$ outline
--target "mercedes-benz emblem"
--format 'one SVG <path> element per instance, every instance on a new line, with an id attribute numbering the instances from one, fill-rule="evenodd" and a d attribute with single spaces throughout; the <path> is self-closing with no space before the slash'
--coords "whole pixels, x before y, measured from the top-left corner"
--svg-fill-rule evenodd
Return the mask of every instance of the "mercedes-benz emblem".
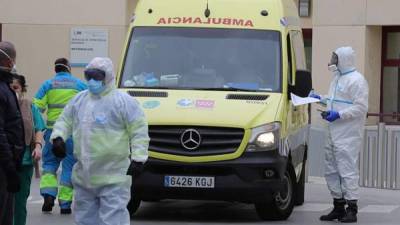
<path id="1" fill-rule="evenodd" d="M 201 141 L 202 140 L 201 137 L 200 133 L 196 130 L 194 129 L 188 129 L 184 131 L 181 136 L 181 143 L 184 148 L 188 150 L 195 150 L 200 147 Z"/>

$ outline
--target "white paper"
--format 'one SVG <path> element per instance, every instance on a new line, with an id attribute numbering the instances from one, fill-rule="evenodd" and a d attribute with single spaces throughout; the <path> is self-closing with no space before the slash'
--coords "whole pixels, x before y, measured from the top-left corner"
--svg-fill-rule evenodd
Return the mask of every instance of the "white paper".
<path id="1" fill-rule="evenodd" d="M 291 94 L 291 99 L 292 103 L 294 106 L 298 106 L 312 103 L 320 102 L 320 99 L 309 97 L 303 98 L 296 95 L 292 93 Z"/>

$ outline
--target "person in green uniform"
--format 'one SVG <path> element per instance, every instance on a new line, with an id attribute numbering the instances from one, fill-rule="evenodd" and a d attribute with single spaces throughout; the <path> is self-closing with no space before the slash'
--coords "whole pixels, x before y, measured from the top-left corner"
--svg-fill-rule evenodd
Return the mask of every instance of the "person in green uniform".
<path id="1" fill-rule="evenodd" d="M 34 165 L 34 161 L 38 161 L 41 159 L 43 138 L 43 131 L 47 128 L 38 108 L 29 100 L 24 97 L 27 91 L 27 87 L 25 77 L 21 75 L 14 75 L 13 82 L 10 87 L 16 92 L 23 119 L 25 134 L 25 141 L 26 145 L 22 163 L 22 168 L 18 173 L 21 185 L 21 188 L 19 192 L 15 194 L 14 217 L 14 225 L 25 225 L 27 216 L 27 200 L 30 194 L 31 178 L 32 180 Z"/>

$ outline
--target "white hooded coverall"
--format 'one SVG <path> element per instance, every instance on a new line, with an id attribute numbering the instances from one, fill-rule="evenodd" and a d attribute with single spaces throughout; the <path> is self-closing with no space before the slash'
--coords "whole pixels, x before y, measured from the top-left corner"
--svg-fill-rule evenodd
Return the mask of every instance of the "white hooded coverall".
<path id="1" fill-rule="evenodd" d="M 61 137 L 65 140 L 72 135 L 74 143 L 74 157 L 78 160 L 73 168 L 72 181 L 75 192 L 74 217 L 76 225 L 130 225 L 129 213 L 126 208 L 130 198 L 131 177 L 126 174 L 132 160 L 139 162 L 145 162 L 148 157 L 148 146 L 149 142 L 148 127 L 144 114 L 136 100 L 127 94 L 115 89 L 115 79 L 112 62 L 107 58 L 95 58 L 88 64 L 87 69 L 98 69 L 105 72 L 106 89 L 99 95 L 94 95 L 87 90 L 80 93 L 68 103 L 55 125 L 50 140 Z"/>
<path id="2" fill-rule="evenodd" d="M 368 109 L 368 84 L 363 75 L 356 71 L 355 66 L 355 55 L 354 50 L 350 47 L 341 47 L 334 52 L 338 55 L 338 71 L 335 72 L 334 78 L 330 85 L 329 93 L 327 97 L 328 110 L 333 110 L 339 112 L 340 118 L 332 122 L 327 125 L 328 137 L 328 142 L 326 146 L 325 159 L 325 176 L 327 184 L 333 198 L 339 199 L 343 198 L 347 200 L 355 200 L 359 199 L 359 175 L 358 164 L 359 152 L 363 145 L 363 139 L 366 116 Z"/>

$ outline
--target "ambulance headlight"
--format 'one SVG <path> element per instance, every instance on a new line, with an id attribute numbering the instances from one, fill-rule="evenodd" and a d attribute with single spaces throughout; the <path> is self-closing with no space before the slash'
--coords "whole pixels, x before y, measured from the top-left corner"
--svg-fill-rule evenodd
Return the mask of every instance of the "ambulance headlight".
<path id="1" fill-rule="evenodd" d="M 248 152 L 256 152 L 269 151 L 277 149 L 279 146 L 280 124 L 281 123 L 275 122 L 273 123 L 267 124 L 257 127 L 253 128 L 251 131 L 251 137 L 248 146 L 246 150 Z"/>
<path id="2" fill-rule="evenodd" d="M 275 142 L 275 136 L 273 132 L 268 132 L 270 133 L 264 133 L 259 135 L 256 140 L 256 145 L 261 148 L 266 148 L 274 146 Z"/>

